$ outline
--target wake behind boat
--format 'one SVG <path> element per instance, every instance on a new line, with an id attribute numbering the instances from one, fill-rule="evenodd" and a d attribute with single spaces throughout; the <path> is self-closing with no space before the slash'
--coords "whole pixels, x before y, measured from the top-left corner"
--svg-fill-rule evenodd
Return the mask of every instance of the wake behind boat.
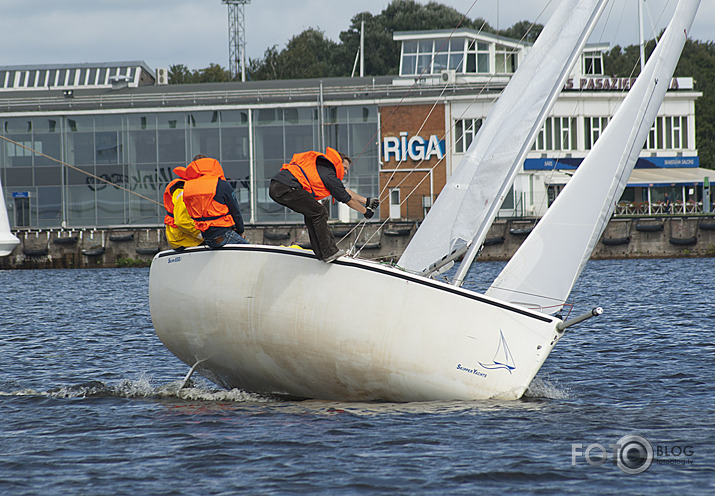
<path id="1" fill-rule="evenodd" d="M 566 327 L 600 311 L 566 322 L 552 315 L 561 309 L 605 225 L 633 167 L 665 93 L 698 6 L 699 0 L 682 0 L 658 47 L 606 130 L 564 191 L 523 245 L 531 246 L 529 253 L 514 255 L 525 280 L 510 262 L 485 296 L 460 287 L 523 157 L 539 129 L 605 5 L 605 0 L 564 0 L 554 14 L 521 67 L 517 71 L 457 169 L 402 257 L 407 270 L 345 257 L 330 265 L 318 261 L 310 251 L 254 245 L 227 246 L 219 250 L 197 248 L 159 253 L 152 262 L 149 289 L 151 313 L 156 332 L 167 348 L 194 370 L 225 387 L 322 399 L 407 401 L 492 398 L 517 399 L 525 391 Z M 539 264 L 550 267 L 556 262 L 544 247 L 562 243 L 567 234 L 575 239 L 568 245 L 579 252 L 544 277 Z M 464 260 L 452 285 L 428 277 L 464 254 Z M 613 160 L 612 176 L 592 185 L 593 174 L 603 159 Z M 588 223 L 563 224 L 581 208 Z M 484 178 L 494 187 L 474 190 Z M 517 146 L 505 151 L 504 135 Z M 574 233 L 563 233 L 563 225 L 575 225 Z M 513 126 L 515 121 L 528 121 L 526 125 Z M 435 245 L 429 257 L 421 256 Z"/>

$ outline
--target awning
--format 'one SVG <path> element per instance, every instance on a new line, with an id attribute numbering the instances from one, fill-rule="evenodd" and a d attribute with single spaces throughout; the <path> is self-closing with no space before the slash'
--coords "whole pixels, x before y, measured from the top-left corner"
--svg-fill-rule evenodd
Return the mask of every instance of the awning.
<path id="1" fill-rule="evenodd" d="M 705 177 L 709 177 L 711 182 L 715 182 L 715 170 L 711 170 L 702 168 L 639 168 L 633 170 L 628 182 L 628 187 L 662 187 L 676 185 L 690 186 L 703 185 Z M 573 173 L 568 175 L 561 172 L 556 172 L 545 179 L 546 185 L 562 185 L 567 183 Z"/>
<path id="2" fill-rule="evenodd" d="M 704 177 L 709 177 L 715 180 L 715 170 L 711 170 L 702 168 L 641 168 L 639 169 L 634 169 L 628 181 L 628 187 L 635 187 L 667 186 L 678 185 L 702 185 L 704 182 Z"/>

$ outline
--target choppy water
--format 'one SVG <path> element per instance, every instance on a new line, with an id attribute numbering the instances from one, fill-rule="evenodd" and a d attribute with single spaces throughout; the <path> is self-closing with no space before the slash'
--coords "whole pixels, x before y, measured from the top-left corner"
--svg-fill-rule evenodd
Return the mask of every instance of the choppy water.
<path id="1" fill-rule="evenodd" d="M 438 494 L 715 494 L 715 303 L 715 259 L 590 262 L 573 296 L 576 314 L 601 304 L 607 313 L 566 333 L 523 399 L 515 402 L 355 403 L 312 401 L 291 402 L 220 389 L 199 379 L 196 387 L 176 392 L 187 368 L 163 347 L 152 330 L 147 298 L 148 269 L 0 271 L 4 293 L 0 324 L 0 495 L 71 494 Z M 632 433 L 650 441 L 657 459 L 643 474 L 627 475 L 610 461 L 600 466 L 590 465 L 582 453 L 590 449 L 590 461 L 598 461 L 600 444 L 612 457 L 609 445 Z M 496 275 L 502 263 L 476 263 L 469 284 L 481 288 Z"/>

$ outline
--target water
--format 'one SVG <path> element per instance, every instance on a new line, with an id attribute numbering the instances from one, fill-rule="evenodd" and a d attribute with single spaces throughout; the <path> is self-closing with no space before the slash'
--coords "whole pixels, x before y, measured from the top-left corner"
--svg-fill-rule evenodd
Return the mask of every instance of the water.
<path id="1" fill-rule="evenodd" d="M 0 495 L 95 494 L 494 494 L 498 492 L 529 494 L 715 494 L 715 403 L 712 390 L 715 379 L 713 276 L 715 259 L 590 261 L 573 295 L 576 314 L 602 304 L 605 314 L 567 332 L 522 400 L 513 402 L 343 403 L 316 401 L 287 401 L 220 389 L 199 378 L 193 388 L 176 392 L 187 368 L 165 349 L 153 332 L 147 302 L 148 269 L 2 271 L 0 277 L 5 293 L 0 321 Z M 644 436 L 666 464 L 655 463 L 639 475 L 627 475 L 610 461 L 593 467 L 581 453 L 589 449 L 590 461 L 597 461 L 603 449 L 630 434 Z M 496 275 L 502 263 L 477 263 L 467 284 L 480 289 Z"/>

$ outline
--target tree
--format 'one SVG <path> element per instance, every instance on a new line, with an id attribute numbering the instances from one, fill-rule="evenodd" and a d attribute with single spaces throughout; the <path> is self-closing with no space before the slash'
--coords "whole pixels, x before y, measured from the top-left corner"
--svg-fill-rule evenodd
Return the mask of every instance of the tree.
<path id="1" fill-rule="evenodd" d="M 696 124 L 696 141 L 701 167 L 715 170 L 715 43 L 688 40 L 685 45 L 679 62 L 674 73 L 674 77 L 694 77 L 695 89 L 703 94 L 696 102 L 695 106 Z M 638 45 L 633 45 L 623 48 L 617 45 L 604 55 L 604 64 L 605 72 L 609 75 L 625 77 L 636 77 L 640 72 L 640 49 Z M 655 41 L 651 40 L 646 43 L 645 49 L 646 57 L 653 53 L 655 46 Z"/>
<path id="2" fill-rule="evenodd" d="M 323 32 L 313 28 L 309 28 L 291 39 L 284 50 L 280 53 L 278 61 L 282 68 L 284 78 L 292 79 L 301 78 L 310 78 L 331 77 L 343 75 L 344 71 L 339 70 L 333 66 L 333 58 L 338 44 L 326 38 Z"/>
<path id="3" fill-rule="evenodd" d="M 405 31 L 465 28 L 491 33 L 497 32 L 482 18 L 469 19 L 453 8 L 431 1 L 423 6 L 414 0 L 393 0 L 380 14 L 374 15 L 366 11 L 353 16 L 347 30 L 341 32 L 337 43 L 326 38 L 323 32 L 316 28 L 310 28 L 292 38 L 280 52 L 276 46 L 268 48 L 261 59 L 250 59 L 248 63 L 249 77 L 254 80 L 265 80 L 351 76 L 359 45 L 361 21 L 365 21 L 365 71 L 367 75 L 397 75 L 399 70 L 400 43 L 392 40 L 395 31 Z M 693 76 L 697 90 L 704 94 L 696 103 L 696 141 L 702 166 L 715 169 L 715 46 L 714 42 L 687 41 L 675 76 Z M 622 47 L 617 45 L 604 54 L 604 68 L 607 76 L 636 77 L 640 71 L 638 44 Z M 218 65 L 212 64 L 207 68 L 190 72 L 183 64 L 170 66 L 169 84 L 230 81 L 229 73 Z M 508 28 L 499 31 L 498 35 L 533 43 L 543 29 L 542 25 L 523 20 Z M 655 41 L 651 40 L 645 45 L 646 57 L 654 50 Z"/>
<path id="4" fill-rule="evenodd" d="M 196 83 L 215 82 L 226 82 L 232 79 L 229 71 L 216 64 L 212 63 L 206 68 L 197 70 L 192 73 L 192 82 Z"/>
<path id="5" fill-rule="evenodd" d="M 168 79 L 169 84 L 186 84 L 191 82 L 191 74 L 187 67 L 183 64 L 179 64 L 170 66 L 169 70 Z"/>
<path id="6" fill-rule="evenodd" d="M 374 16 L 367 12 L 358 14 L 352 18 L 350 27 L 339 35 L 342 44 L 340 58 L 342 66 L 349 60 L 349 72 L 344 75 L 350 75 L 355 55 L 359 46 L 361 21 L 365 21 L 365 73 L 372 75 L 396 75 L 399 70 L 400 43 L 393 40 L 393 34 L 397 31 L 431 30 L 440 29 L 469 28 L 491 32 L 495 32 L 483 19 L 470 20 L 453 8 L 432 1 L 423 6 L 412 0 L 394 0 L 378 15 Z"/>
<path id="7" fill-rule="evenodd" d="M 509 28 L 499 31 L 500 35 L 517 40 L 520 40 L 525 42 L 534 43 L 543 29 L 544 26 L 540 24 L 535 24 L 529 21 L 520 21 Z"/>

